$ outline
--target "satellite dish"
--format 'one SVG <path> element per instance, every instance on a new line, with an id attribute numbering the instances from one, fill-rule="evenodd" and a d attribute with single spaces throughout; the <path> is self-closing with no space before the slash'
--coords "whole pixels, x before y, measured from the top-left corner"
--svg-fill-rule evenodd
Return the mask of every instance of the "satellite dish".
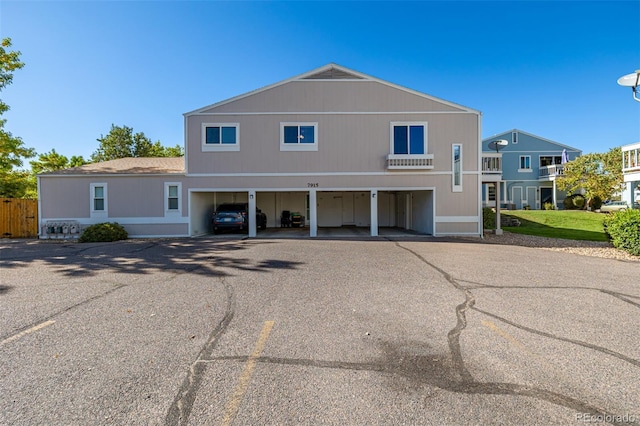
<path id="1" fill-rule="evenodd" d="M 640 97 L 638 97 L 638 93 L 639 89 L 638 88 L 640 80 L 640 70 L 636 70 L 635 73 L 628 74 L 619 78 L 617 82 L 619 85 L 632 88 L 633 97 L 636 101 L 640 102 Z"/>
<path id="2" fill-rule="evenodd" d="M 636 72 L 634 73 L 628 74 L 619 78 L 617 81 L 618 84 L 622 86 L 629 87 L 636 87 L 639 85 L 640 75 L 640 70 L 636 70 Z"/>
<path id="3" fill-rule="evenodd" d="M 498 151 L 508 145 L 508 141 L 503 139 L 504 140 L 497 140 L 489 142 L 488 147 L 491 149 L 496 150 L 496 152 L 500 152 Z"/>

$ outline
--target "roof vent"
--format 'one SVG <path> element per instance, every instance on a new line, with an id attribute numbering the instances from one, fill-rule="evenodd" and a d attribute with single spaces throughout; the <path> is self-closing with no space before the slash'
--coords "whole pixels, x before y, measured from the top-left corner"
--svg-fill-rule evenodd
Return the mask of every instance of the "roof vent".
<path id="1" fill-rule="evenodd" d="M 312 80 L 317 79 L 328 79 L 332 80 L 335 79 L 339 80 L 350 79 L 362 79 L 362 77 L 349 73 L 349 72 L 334 68 L 330 68 L 330 69 L 322 71 L 318 73 L 306 77 L 303 79 L 308 79 Z"/>

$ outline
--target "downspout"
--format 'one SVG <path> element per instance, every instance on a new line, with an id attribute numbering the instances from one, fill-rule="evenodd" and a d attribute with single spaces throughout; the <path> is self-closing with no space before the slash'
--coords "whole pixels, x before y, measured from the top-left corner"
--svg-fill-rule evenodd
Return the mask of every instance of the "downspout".
<path id="1" fill-rule="evenodd" d="M 41 190 L 40 175 L 36 175 L 37 181 L 37 202 L 38 210 L 37 215 L 38 231 L 37 235 L 39 240 L 42 237 L 41 232 L 43 224 L 41 222 L 42 213 L 41 194 Z"/>
<path id="2" fill-rule="evenodd" d="M 478 127 L 478 162 L 477 166 L 478 174 L 477 173 L 478 181 L 477 195 L 478 199 L 478 230 L 480 238 L 484 240 L 484 225 L 482 203 L 482 140 L 481 136 L 482 132 L 482 122 L 481 124 L 482 113 L 478 111 L 477 115 Z"/>

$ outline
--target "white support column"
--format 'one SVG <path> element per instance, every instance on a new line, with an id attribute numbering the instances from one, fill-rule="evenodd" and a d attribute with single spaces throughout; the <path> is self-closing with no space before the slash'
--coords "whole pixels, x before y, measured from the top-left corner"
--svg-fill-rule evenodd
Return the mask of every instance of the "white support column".
<path id="1" fill-rule="evenodd" d="M 496 223 L 495 234 L 498 235 L 502 235 L 503 233 L 502 229 L 501 228 L 501 223 L 500 210 L 501 198 L 500 196 L 501 182 L 499 181 L 495 183 L 496 193 Z"/>
<path id="2" fill-rule="evenodd" d="M 317 192 L 314 188 L 309 191 L 309 215 L 310 237 L 317 237 Z"/>
<path id="3" fill-rule="evenodd" d="M 371 200 L 370 198 L 371 206 L 371 219 L 370 232 L 371 236 L 378 236 L 378 191 L 372 188 L 371 193 Z"/>
<path id="4" fill-rule="evenodd" d="M 256 190 L 249 190 L 248 197 L 248 204 L 249 206 L 248 213 L 249 231 L 248 236 L 253 238 L 257 236 L 256 210 Z"/>
<path id="5" fill-rule="evenodd" d="M 411 193 L 407 193 L 405 197 L 405 229 L 409 230 L 412 229 L 412 195 Z"/>
<path id="6" fill-rule="evenodd" d="M 556 183 L 555 179 L 551 182 L 553 182 L 553 204 L 556 211 L 557 209 L 557 200 L 556 187 Z"/>

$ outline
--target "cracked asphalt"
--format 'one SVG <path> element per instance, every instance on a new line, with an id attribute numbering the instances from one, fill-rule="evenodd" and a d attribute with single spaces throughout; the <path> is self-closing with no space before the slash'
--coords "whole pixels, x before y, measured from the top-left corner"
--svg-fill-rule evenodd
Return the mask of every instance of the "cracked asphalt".
<path id="1" fill-rule="evenodd" d="M 62 424 L 181 425 L 296 425 L 300 424 L 371 425 L 581 424 L 585 423 L 640 424 L 640 267 L 638 263 L 481 242 L 414 237 L 307 239 L 240 239 L 230 236 L 222 238 L 129 241 L 112 243 L 79 244 L 74 242 L 0 240 L 0 425 Z"/>

